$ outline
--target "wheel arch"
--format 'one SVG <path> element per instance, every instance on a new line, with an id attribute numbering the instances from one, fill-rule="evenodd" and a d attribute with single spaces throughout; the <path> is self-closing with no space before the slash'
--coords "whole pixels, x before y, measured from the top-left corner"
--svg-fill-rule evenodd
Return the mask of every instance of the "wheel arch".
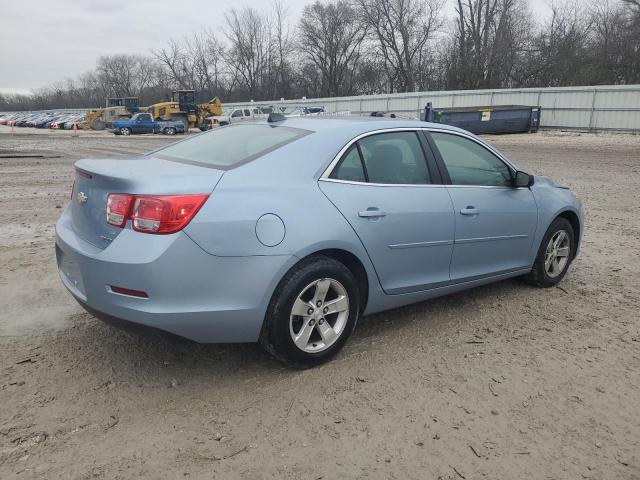
<path id="1" fill-rule="evenodd" d="M 573 231 L 575 248 L 573 250 L 573 257 L 574 259 L 578 251 L 581 237 L 581 225 L 579 217 L 576 212 L 570 210 L 566 210 L 559 213 L 554 219 L 559 218 L 564 218 L 569 221 L 572 226 Z"/>
<path id="2" fill-rule="evenodd" d="M 368 302 L 369 292 L 369 278 L 365 267 L 361 260 L 354 254 L 346 250 L 338 248 L 327 248 L 313 253 L 310 255 L 319 255 L 331 258 L 341 263 L 347 267 L 355 277 L 358 284 L 360 295 L 360 312 L 364 312 Z"/>
<path id="3" fill-rule="evenodd" d="M 310 249 L 294 256 L 298 260 L 281 274 L 278 279 L 269 298 L 269 303 L 279 284 L 285 276 L 303 262 L 311 257 L 320 256 L 331 258 L 341 263 L 351 271 L 357 281 L 360 293 L 360 313 L 364 312 L 368 304 L 370 291 L 372 287 L 372 282 L 376 280 L 370 278 L 371 274 L 360 257 L 354 252 L 339 246 L 318 246 L 314 249 Z"/>

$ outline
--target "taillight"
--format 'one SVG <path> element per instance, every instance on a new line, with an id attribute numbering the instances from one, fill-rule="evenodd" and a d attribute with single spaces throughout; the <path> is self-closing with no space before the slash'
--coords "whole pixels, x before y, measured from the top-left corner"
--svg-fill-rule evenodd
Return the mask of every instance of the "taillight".
<path id="1" fill-rule="evenodd" d="M 133 200 L 133 196 L 126 194 L 110 194 L 108 197 L 106 211 L 107 223 L 119 227 L 124 227 L 129 217 L 129 213 L 131 209 L 131 205 Z"/>
<path id="2" fill-rule="evenodd" d="M 169 234 L 182 230 L 191 220 L 207 199 L 209 195 L 175 195 L 161 196 L 118 194 L 110 194 L 107 201 L 107 222 L 112 225 L 123 228 L 128 218 L 132 220 L 133 229 L 140 232 L 158 234 Z"/>

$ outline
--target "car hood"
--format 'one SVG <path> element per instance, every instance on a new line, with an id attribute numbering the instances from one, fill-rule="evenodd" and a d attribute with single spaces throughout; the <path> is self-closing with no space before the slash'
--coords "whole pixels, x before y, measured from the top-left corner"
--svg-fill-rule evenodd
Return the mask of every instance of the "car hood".
<path id="1" fill-rule="evenodd" d="M 553 188 L 569 189 L 569 187 L 557 183 L 549 177 L 536 175 L 534 178 L 534 184 L 541 186 L 545 186 Z"/>

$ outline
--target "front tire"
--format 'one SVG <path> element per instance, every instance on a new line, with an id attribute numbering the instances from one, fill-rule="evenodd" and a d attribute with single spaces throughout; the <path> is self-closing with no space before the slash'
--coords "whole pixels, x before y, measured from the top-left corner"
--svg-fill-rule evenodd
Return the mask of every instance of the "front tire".
<path id="1" fill-rule="evenodd" d="M 92 122 L 91 127 L 91 129 L 98 131 L 101 131 L 105 129 L 106 128 L 106 124 L 103 120 L 97 119 L 96 119 Z"/>
<path id="2" fill-rule="evenodd" d="M 190 126 L 189 121 L 187 117 L 182 115 L 172 115 L 171 120 L 175 122 L 180 122 L 183 124 L 185 133 L 189 131 Z"/>
<path id="3" fill-rule="evenodd" d="M 558 217 L 552 222 L 544 236 L 540 246 L 531 272 L 524 277 L 526 282 L 537 287 L 546 288 L 552 287 L 558 284 L 564 277 L 574 257 L 576 248 L 573 228 L 570 222 L 566 218 Z"/>
<path id="4" fill-rule="evenodd" d="M 322 256 L 313 256 L 302 261 L 286 274 L 276 288 L 268 308 L 260 341 L 266 350 L 285 363 L 296 368 L 309 368 L 326 362 L 338 353 L 354 330 L 360 312 L 360 294 L 357 282 L 351 271 L 343 264 L 333 259 Z"/>
<path id="5" fill-rule="evenodd" d="M 176 133 L 176 128 L 172 127 L 169 127 L 164 129 L 164 134 L 167 135 L 175 135 Z"/>
<path id="6" fill-rule="evenodd" d="M 128 136 L 131 135 L 131 129 L 126 127 L 123 127 L 119 129 L 120 134 L 124 136 Z"/>

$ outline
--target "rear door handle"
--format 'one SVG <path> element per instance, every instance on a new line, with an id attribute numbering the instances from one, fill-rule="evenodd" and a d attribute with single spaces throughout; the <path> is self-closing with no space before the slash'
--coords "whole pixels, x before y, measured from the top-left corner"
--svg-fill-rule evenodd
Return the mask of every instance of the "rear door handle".
<path id="1" fill-rule="evenodd" d="M 467 207 L 460 210 L 460 213 L 463 215 L 475 215 L 479 214 L 479 210 L 476 208 L 472 206 L 467 206 Z"/>
<path id="2" fill-rule="evenodd" d="M 380 218 L 386 216 L 386 212 L 385 212 L 381 210 L 376 207 L 369 207 L 367 210 L 358 212 L 359 217 L 366 218 Z"/>

